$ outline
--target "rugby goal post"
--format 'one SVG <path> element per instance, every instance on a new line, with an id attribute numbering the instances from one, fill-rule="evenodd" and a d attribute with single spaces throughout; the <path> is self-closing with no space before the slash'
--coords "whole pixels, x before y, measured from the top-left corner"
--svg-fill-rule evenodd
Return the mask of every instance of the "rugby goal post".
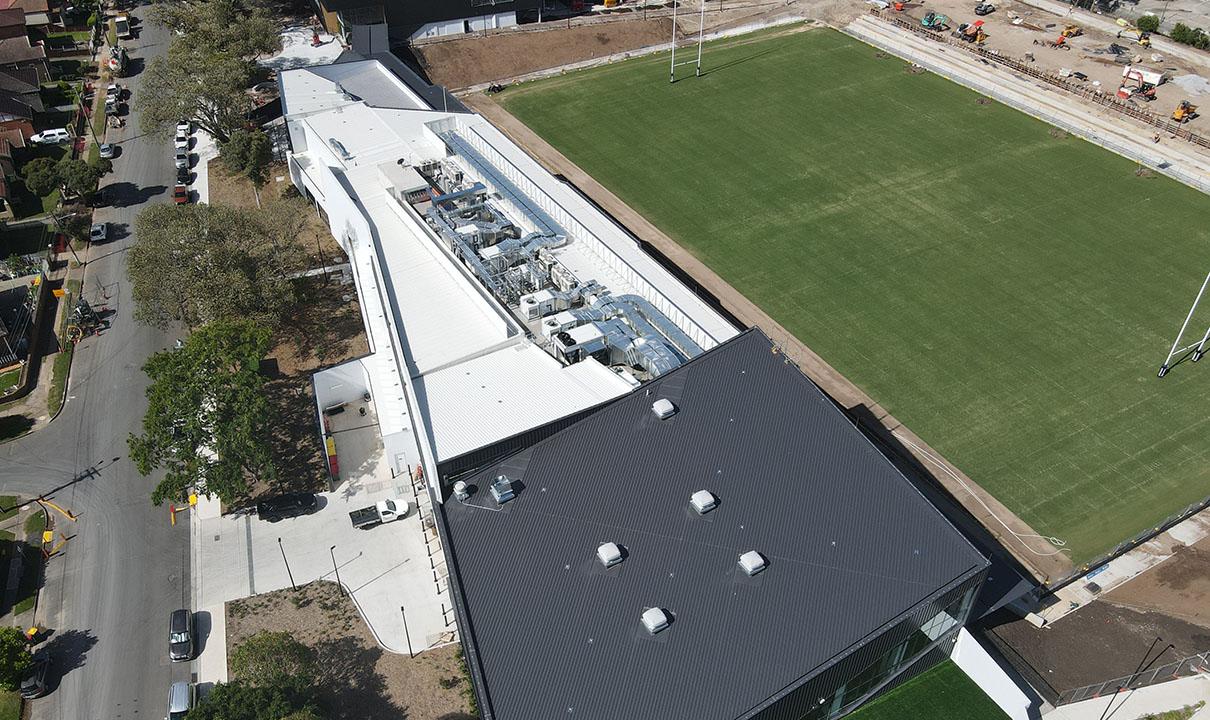
<path id="1" fill-rule="evenodd" d="M 1186 317 L 1171 347 L 1169 352 L 1158 373 L 1158 378 L 1163 378 L 1170 370 L 1173 357 L 1194 348 L 1192 359 L 1195 362 L 1199 361 L 1206 352 L 1206 344 L 1210 338 L 1210 327 L 1208 327 L 1200 341 L 1191 345 L 1180 347 L 1180 343 L 1197 308 L 1210 284 L 1210 273 L 1208 273 L 1200 288 Z"/>
<path id="2" fill-rule="evenodd" d="M 680 65 L 695 64 L 695 77 L 701 77 L 701 65 L 704 30 L 704 20 L 706 0 L 699 0 L 700 5 L 699 16 L 699 28 L 696 61 L 692 60 L 684 61 Z M 676 79 L 676 69 L 679 65 L 676 61 L 677 33 L 677 17 L 680 0 L 673 0 L 673 4 L 670 73 L 670 83 L 674 83 Z"/>

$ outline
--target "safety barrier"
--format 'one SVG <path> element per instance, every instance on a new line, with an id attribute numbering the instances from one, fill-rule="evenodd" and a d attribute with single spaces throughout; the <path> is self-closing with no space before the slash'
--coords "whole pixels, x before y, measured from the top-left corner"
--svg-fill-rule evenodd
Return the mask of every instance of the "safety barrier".
<path id="1" fill-rule="evenodd" d="M 1067 691 L 1060 694 L 1056 705 L 1063 705 L 1112 695 L 1123 690 L 1133 690 L 1168 681 L 1210 672 L 1210 652 L 1203 653 L 1129 675 Z"/>

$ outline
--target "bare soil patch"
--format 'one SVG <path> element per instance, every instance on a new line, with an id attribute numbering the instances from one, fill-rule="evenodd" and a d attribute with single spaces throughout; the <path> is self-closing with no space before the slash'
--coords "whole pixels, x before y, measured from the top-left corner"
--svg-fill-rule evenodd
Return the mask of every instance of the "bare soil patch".
<path id="1" fill-rule="evenodd" d="M 1187 621 L 1210 630 L 1210 537 L 1190 546 L 1179 546 L 1173 556 L 1156 567 L 1106 594 L 1104 600 L 1125 607 L 1143 611 L 1156 611 Z M 1210 640 L 1201 650 L 1210 650 Z"/>
<path id="2" fill-rule="evenodd" d="M 470 686 L 459 661 L 457 644 L 420 653 L 414 659 L 382 651 L 350 600 L 341 595 L 335 584 L 318 581 L 295 590 L 281 590 L 231 602 L 226 607 L 228 660 L 235 647 L 244 639 L 260 631 L 285 631 L 315 651 L 322 675 L 318 695 L 326 716 L 335 720 L 470 720 L 473 716 L 464 691 Z"/>
<path id="3" fill-rule="evenodd" d="M 509 78 L 541 70 L 668 42 L 671 36 L 671 20 L 667 18 L 606 23 L 600 25 L 564 27 L 554 22 L 549 30 L 475 37 L 428 44 L 415 48 L 415 53 L 432 81 L 453 89 Z"/>

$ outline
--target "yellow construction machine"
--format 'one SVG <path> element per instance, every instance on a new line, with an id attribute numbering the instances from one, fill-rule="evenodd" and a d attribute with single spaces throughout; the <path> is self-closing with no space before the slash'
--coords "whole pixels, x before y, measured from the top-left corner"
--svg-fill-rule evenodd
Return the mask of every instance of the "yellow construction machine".
<path id="1" fill-rule="evenodd" d="M 1150 33 L 1141 30 L 1122 18 L 1117 18 L 1116 23 L 1123 29 L 1117 32 L 1117 37 L 1121 38 L 1124 36 L 1134 38 L 1137 44 L 1143 47 L 1147 48 L 1151 47 Z"/>
<path id="2" fill-rule="evenodd" d="M 1197 106 L 1192 104 L 1187 100 L 1182 100 L 1176 109 L 1172 113 L 1173 120 L 1179 123 L 1187 122 L 1197 115 Z"/>
<path id="3" fill-rule="evenodd" d="M 1082 35 L 1083 31 L 1079 25 L 1069 24 L 1064 27 L 1060 34 L 1060 37 L 1067 39 L 1073 38 Z"/>

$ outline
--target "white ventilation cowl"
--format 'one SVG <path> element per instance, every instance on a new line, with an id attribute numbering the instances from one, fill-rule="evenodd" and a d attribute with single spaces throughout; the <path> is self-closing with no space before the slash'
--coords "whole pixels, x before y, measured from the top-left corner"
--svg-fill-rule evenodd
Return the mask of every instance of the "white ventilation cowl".
<path id="1" fill-rule="evenodd" d="M 738 562 L 741 567 L 750 576 L 758 574 L 767 567 L 767 560 L 758 552 L 753 550 L 744 553 L 740 556 Z"/>
<path id="2" fill-rule="evenodd" d="M 665 398 L 661 398 L 653 403 L 652 408 L 655 415 L 662 420 L 666 419 L 676 414 L 677 410 L 676 406 L 669 400 Z"/>
<path id="3" fill-rule="evenodd" d="M 700 490 L 693 493 L 690 500 L 691 504 L 698 514 L 706 514 L 715 508 L 718 503 L 717 498 L 710 492 L 706 490 Z"/>
<path id="4" fill-rule="evenodd" d="M 598 546 L 597 556 L 601 563 L 607 568 L 622 562 L 623 558 L 621 548 L 615 543 L 609 541 Z"/>
<path id="5" fill-rule="evenodd" d="M 642 623 L 648 632 L 653 635 L 668 627 L 669 623 L 667 614 L 662 608 L 654 607 L 644 611 L 641 617 Z"/>

